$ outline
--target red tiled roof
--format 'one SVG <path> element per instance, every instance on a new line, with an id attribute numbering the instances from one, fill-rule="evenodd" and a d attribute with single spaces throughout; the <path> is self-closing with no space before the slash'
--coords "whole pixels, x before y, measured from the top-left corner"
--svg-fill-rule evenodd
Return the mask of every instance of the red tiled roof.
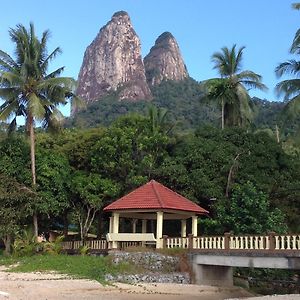
<path id="1" fill-rule="evenodd" d="M 104 208 L 104 211 L 124 210 L 135 209 L 168 209 L 184 211 L 194 212 L 198 214 L 205 214 L 209 212 L 193 202 L 173 191 L 163 185 L 159 183 L 152 179 L 151 181 L 140 187 L 136 189 L 130 193 L 115 201 L 109 205 Z"/>

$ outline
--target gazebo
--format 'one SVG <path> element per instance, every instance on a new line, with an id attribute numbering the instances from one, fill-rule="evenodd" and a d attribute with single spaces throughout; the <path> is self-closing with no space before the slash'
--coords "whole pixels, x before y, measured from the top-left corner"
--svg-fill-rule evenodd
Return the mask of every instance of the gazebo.
<path id="1" fill-rule="evenodd" d="M 147 220 L 156 220 L 156 248 L 162 248 L 163 220 L 181 220 L 181 237 L 186 237 L 187 219 L 191 218 L 192 220 L 191 233 L 195 236 L 197 236 L 197 219 L 199 215 L 204 215 L 208 214 L 208 211 L 191 201 L 152 179 L 151 181 L 138 188 L 107 206 L 104 209 L 105 212 L 112 212 L 109 224 L 109 234 L 119 234 L 119 222 L 120 218 L 134 219 L 132 232 L 136 234 L 136 224 L 135 220 L 142 220 L 142 224 L 141 229 L 142 233 L 147 233 Z"/>

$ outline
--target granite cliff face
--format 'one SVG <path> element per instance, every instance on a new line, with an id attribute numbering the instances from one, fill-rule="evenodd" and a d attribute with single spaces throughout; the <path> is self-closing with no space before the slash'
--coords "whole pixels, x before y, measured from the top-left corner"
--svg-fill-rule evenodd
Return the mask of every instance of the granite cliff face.
<path id="1" fill-rule="evenodd" d="M 146 73 L 147 80 L 148 84 L 152 86 L 159 84 L 163 80 L 170 80 L 179 81 L 184 79 L 188 77 L 188 72 L 181 55 L 179 47 L 175 39 L 172 34 L 168 32 L 165 32 L 159 36 L 155 42 L 155 45 L 151 49 L 148 55 L 144 58 L 144 62 Z"/>
<path id="2" fill-rule="evenodd" d="M 122 11 L 114 14 L 111 19 L 99 32 L 97 36 L 94 40 L 88 47 L 85 52 L 83 61 L 78 78 L 78 82 L 77 95 L 87 102 L 92 102 L 97 100 L 101 97 L 113 91 L 117 91 L 119 100 L 125 99 L 134 100 L 147 99 L 151 99 L 151 92 L 147 84 L 145 74 L 145 70 L 141 54 L 140 40 L 132 26 L 129 15 L 126 12 Z"/>

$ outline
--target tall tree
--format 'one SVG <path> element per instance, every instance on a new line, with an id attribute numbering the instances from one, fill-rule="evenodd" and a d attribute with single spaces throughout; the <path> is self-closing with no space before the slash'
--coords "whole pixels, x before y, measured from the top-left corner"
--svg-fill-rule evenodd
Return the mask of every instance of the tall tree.
<path id="1" fill-rule="evenodd" d="M 55 48 L 49 55 L 47 51 L 47 44 L 51 33 L 47 30 L 43 33 L 40 40 L 35 33 L 34 25 L 31 22 L 28 30 L 21 24 L 17 25 L 15 29 L 10 29 L 9 33 L 12 41 L 15 45 L 15 59 L 5 52 L 0 49 L 0 97 L 5 101 L 0 107 L 0 120 L 10 120 L 9 130 L 14 129 L 17 125 L 16 121 L 18 116 L 25 117 L 27 130 L 30 138 L 32 186 L 35 190 L 36 182 L 35 153 L 35 133 L 34 129 L 37 122 L 41 122 L 42 126 L 52 128 L 58 125 L 63 116 L 56 106 L 62 104 L 66 104 L 68 98 L 73 99 L 75 98 L 72 92 L 76 83 L 73 79 L 65 77 L 59 77 L 65 67 L 61 67 L 50 73 L 48 73 L 49 64 L 61 51 L 59 47 Z M 38 232 L 37 212 L 35 212 L 33 218 L 35 235 L 37 236 Z"/>
<path id="2" fill-rule="evenodd" d="M 17 231 L 21 229 L 24 224 L 26 217 L 30 216 L 32 212 L 32 205 L 37 195 L 25 186 L 17 182 L 15 178 L 10 177 L 3 173 L 0 173 L 0 200 L 1 204 L 0 209 L 0 237 L 3 241 L 5 246 L 5 253 L 10 255 L 11 248 L 11 244 L 15 236 Z"/>
<path id="3" fill-rule="evenodd" d="M 230 126 L 242 126 L 251 120 L 252 116 L 252 112 L 249 104 L 250 100 L 248 89 L 255 88 L 262 90 L 266 90 L 266 86 L 262 82 L 262 77 L 259 75 L 249 70 L 241 71 L 243 54 L 245 47 L 242 47 L 236 51 L 236 45 L 233 45 L 231 49 L 223 47 L 220 52 L 215 52 L 212 56 L 212 61 L 214 64 L 214 69 L 217 69 L 221 77 L 222 78 L 214 78 L 203 82 L 206 97 L 209 99 L 213 99 L 217 101 L 221 104 L 222 116 L 222 129 L 226 124 Z"/>

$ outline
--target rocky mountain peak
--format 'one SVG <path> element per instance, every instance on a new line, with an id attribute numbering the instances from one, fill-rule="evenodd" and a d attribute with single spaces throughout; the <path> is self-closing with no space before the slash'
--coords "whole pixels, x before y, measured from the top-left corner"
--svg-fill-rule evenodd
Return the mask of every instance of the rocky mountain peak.
<path id="1" fill-rule="evenodd" d="M 172 80 L 179 81 L 184 79 L 188 77 L 188 72 L 180 52 L 180 50 L 176 40 L 173 35 L 169 32 L 164 32 L 159 36 L 155 42 L 155 45 L 151 49 L 148 55 L 144 58 L 144 62 L 146 73 L 147 81 L 149 85 L 155 85 L 159 84 L 163 80 Z"/>
<path id="2" fill-rule="evenodd" d="M 141 55 L 141 51 L 140 40 L 133 28 L 128 14 L 124 11 L 119 11 L 114 14 L 111 19 L 105 26 L 101 28 L 97 36 L 87 48 L 85 52 L 83 61 L 78 78 L 78 82 L 77 95 L 89 102 L 95 101 L 113 91 L 116 91 L 120 100 L 125 99 L 134 100 L 147 99 L 151 99 L 151 93 L 146 81 L 144 65 Z"/>

